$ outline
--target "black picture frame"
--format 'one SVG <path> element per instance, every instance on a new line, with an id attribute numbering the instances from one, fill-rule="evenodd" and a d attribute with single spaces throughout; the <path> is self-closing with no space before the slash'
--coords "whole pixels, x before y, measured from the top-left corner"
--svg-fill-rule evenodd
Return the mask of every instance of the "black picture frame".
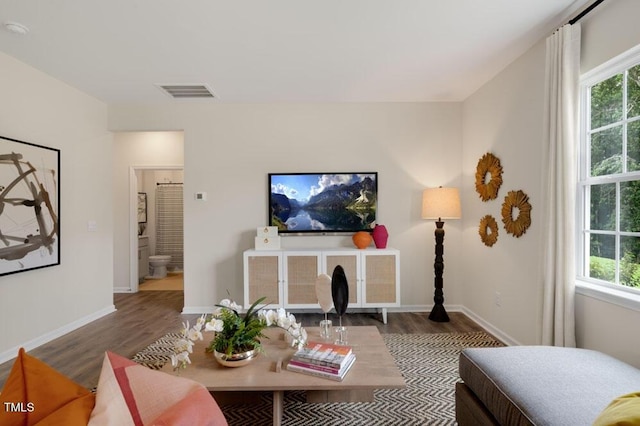
<path id="1" fill-rule="evenodd" d="M 137 220 L 139 224 L 143 223 L 147 223 L 147 193 L 143 192 L 138 192 L 137 197 Z"/>
<path id="2" fill-rule="evenodd" d="M 2 210 L 0 212 L 0 276 L 53 266 L 60 264 L 60 150 L 7 137 L 0 136 L 0 201 Z"/>

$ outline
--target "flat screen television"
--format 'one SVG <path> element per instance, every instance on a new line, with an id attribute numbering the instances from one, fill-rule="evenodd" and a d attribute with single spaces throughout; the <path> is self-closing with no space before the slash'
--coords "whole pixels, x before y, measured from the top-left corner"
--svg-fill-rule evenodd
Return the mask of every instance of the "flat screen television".
<path id="1" fill-rule="evenodd" d="M 344 173 L 268 173 L 269 193 L 268 220 L 269 226 L 278 226 L 279 234 L 288 235 L 328 235 L 366 231 L 371 232 L 376 220 L 378 193 L 378 179 L 377 172 L 348 172 Z"/>

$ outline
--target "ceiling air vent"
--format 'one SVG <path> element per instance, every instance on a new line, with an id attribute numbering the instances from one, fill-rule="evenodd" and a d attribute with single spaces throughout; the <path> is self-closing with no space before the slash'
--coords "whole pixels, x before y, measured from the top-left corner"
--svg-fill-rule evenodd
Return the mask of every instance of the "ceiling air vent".
<path id="1" fill-rule="evenodd" d="M 184 85 L 175 84 L 171 85 L 157 85 L 160 89 L 173 98 L 178 99 L 198 99 L 215 98 L 215 96 L 211 90 L 205 85 L 200 85 L 196 84 L 190 85 Z"/>

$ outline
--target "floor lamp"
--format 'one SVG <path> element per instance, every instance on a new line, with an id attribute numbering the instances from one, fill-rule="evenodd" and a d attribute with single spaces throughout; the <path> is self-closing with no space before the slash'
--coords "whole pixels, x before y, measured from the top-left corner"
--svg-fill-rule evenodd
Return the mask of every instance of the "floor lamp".
<path id="1" fill-rule="evenodd" d="M 449 188 L 437 187 L 423 190 L 422 209 L 422 219 L 436 219 L 435 239 L 436 243 L 435 248 L 435 259 L 434 268 L 435 274 L 434 285 L 435 289 L 434 296 L 434 305 L 429 317 L 430 320 L 437 322 L 448 322 L 449 318 L 443 304 L 444 300 L 443 291 L 443 278 L 444 264 L 443 260 L 444 246 L 443 244 L 445 232 L 443 227 L 444 223 L 443 219 L 460 219 L 461 212 L 459 192 L 457 188 Z"/>

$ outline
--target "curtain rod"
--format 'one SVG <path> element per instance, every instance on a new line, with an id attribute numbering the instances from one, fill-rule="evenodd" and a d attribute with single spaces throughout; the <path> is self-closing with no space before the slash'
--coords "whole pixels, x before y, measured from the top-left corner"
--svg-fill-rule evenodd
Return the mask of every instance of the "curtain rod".
<path id="1" fill-rule="evenodd" d="M 588 7 L 584 10 L 578 15 L 574 18 L 569 21 L 569 24 L 572 25 L 579 21 L 581 19 L 589 13 L 605 0 L 596 0 Z"/>
<path id="2" fill-rule="evenodd" d="M 167 183 L 163 183 L 157 182 L 157 184 L 158 186 L 163 185 L 183 185 L 183 183 L 171 183 L 173 182 Z"/>

